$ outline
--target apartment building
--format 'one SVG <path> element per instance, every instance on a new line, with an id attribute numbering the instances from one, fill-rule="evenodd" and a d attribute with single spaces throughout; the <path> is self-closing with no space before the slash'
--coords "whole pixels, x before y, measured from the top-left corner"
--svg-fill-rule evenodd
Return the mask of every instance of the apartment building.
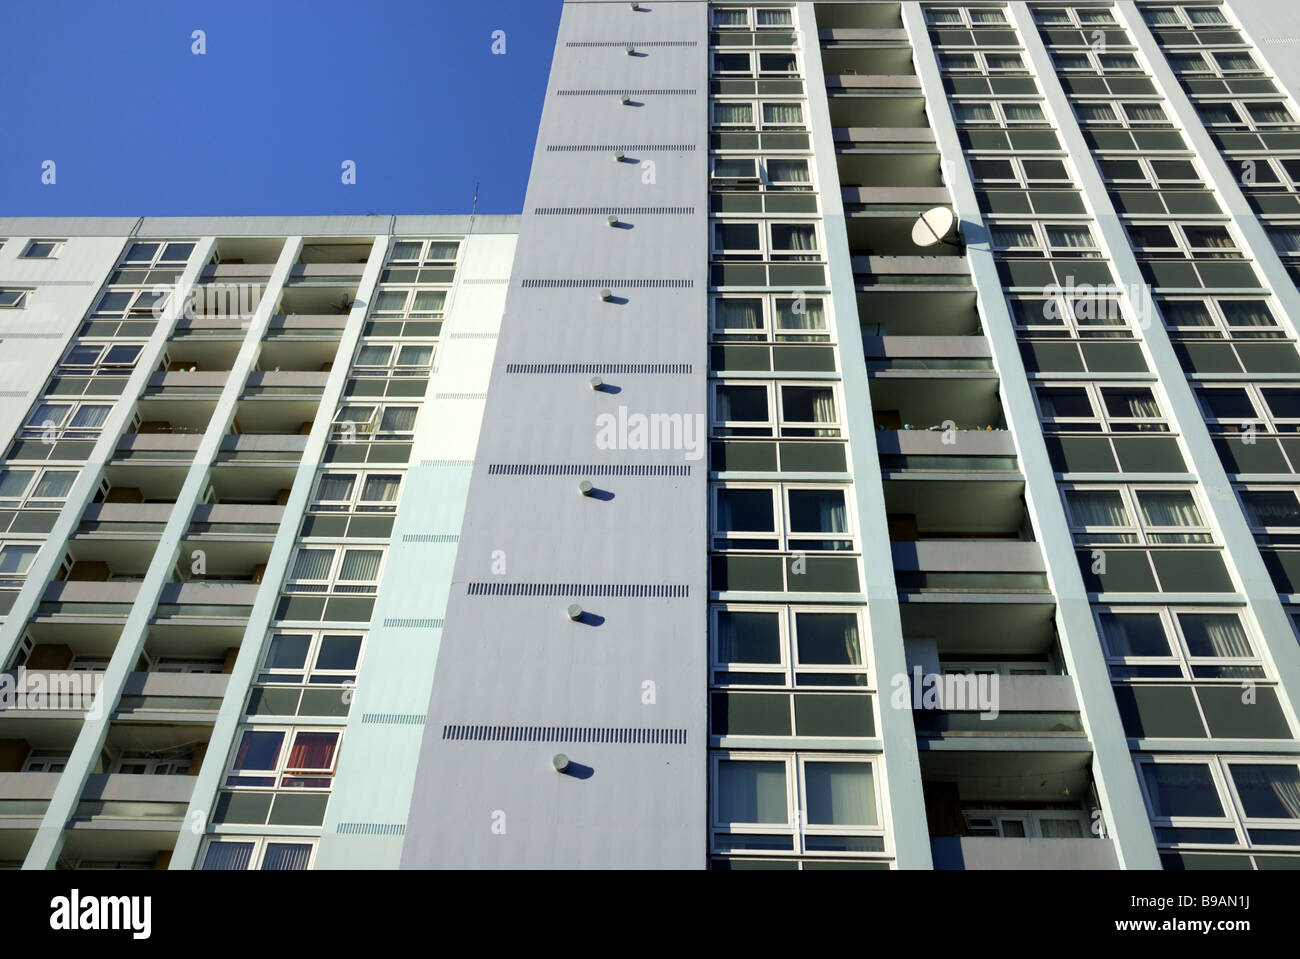
<path id="1" fill-rule="evenodd" d="M 0 658 L 0 861 L 26 868 L 1286 869 L 1300 866 L 1300 354 L 1300 114 L 1288 46 L 1300 41 L 1300 15 L 1281 2 L 565 2 L 521 215 L 0 221 Z"/>

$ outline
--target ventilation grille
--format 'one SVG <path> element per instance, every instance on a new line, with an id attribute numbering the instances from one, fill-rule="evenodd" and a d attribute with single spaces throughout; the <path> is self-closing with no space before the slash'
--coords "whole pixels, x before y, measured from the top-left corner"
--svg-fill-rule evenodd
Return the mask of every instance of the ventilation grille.
<path id="1" fill-rule="evenodd" d="M 473 460 L 428 459 L 419 461 L 419 466 L 424 467 L 453 468 L 464 468 L 473 466 Z"/>
<path id="2" fill-rule="evenodd" d="M 19 398 L 24 397 L 27 395 L 25 391 L 6 390 L 4 391 L 0 391 L 0 397 L 5 398 Z"/>
<path id="3" fill-rule="evenodd" d="M 609 48 L 618 47 L 625 48 L 629 46 L 638 48 L 673 47 L 697 47 L 697 41 L 566 41 L 566 47 L 587 48 Z"/>
<path id="4" fill-rule="evenodd" d="M 533 210 L 534 215 L 618 215 L 622 216 L 643 215 L 692 215 L 696 211 L 694 206 L 662 206 L 658 207 L 538 207 Z"/>
<path id="5" fill-rule="evenodd" d="M 439 392 L 434 394 L 436 399 L 468 400 L 473 399 L 486 399 L 486 393 L 450 392 Z"/>
<path id="6" fill-rule="evenodd" d="M 547 146 L 547 152 L 632 152 L 694 152 L 696 148 L 695 144 L 553 144 Z"/>
<path id="7" fill-rule="evenodd" d="M 419 713 L 362 713 L 362 724 L 393 725 L 423 725 L 426 721 L 426 715 Z"/>
<path id="8" fill-rule="evenodd" d="M 506 366 L 506 373 L 527 374 L 689 374 L 693 372 L 693 365 L 687 363 L 509 363 Z"/>
<path id="9" fill-rule="evenodd" d="M 467 595 L 564 597 L 627 598 L 686 598 L 689 594 L 689 586 L 684 584 L 591 584 L 521 583 L 495 582 L 469 582 Z"/>
<path id="10" fill-rule="evenodd" d="M 337 824 L 336 833 L 347 835 L 399 836 L 405 835 L 405 824 L 399 823 L 371 823 L 346 822 Z"/>
<path id="11" fill-rule="evenodd" d="M 461 281 L 463 285 L 501 285 L 508 284 L 510 278 L 470 278 Z"/>
<path id="12" fill-rule="evenodd" d="M 684 728 L 625 727 L 582 727 L 450 724 L 442 726 L 442 739 L 447 740 L 468 741 L 648 744 L 686 745 L 688 731 Z"/>
<path id="13" fill-rule="evenodd" d="M 500 335 L 495 332 L 465 332 L 463 333 L 452 333 L 446 338 L 453 339 L 495 339 Z"/>
<path id="14" fill-rule="evenodd" d="M 693 468 L 689 465 L 625 465 L 603 464 L 598 465 L 550 464 L 489 464 L 488 475 L 592 476 L 689 476 Z"/>
<path id="15" fill-rule="evenodd" d="M 56 333 L 29 333 L 5 331 L 2 335 L 4 339 L 62 339 L 62 334 Z"/>
<path id="16" fill-rule="evenodd" d="M 695 281 L 688 279 L 524 279 L 521 284 L 523 288 L 543 288 L 547 289 L 570 288 L 693 288 Z"/>
<path id="17" fill-rule="evenodd" d="M 661 89 L 579 89 L 555 90 L 556 96 L 694 96 L 699 92 L 695 89 L 676 89 L 665 88 Z"/>
<path id="18" fill-rule="evenodd" d="M 406 534 L 402 536 L 402 542 L 407 543 L 455 543 L 459 541 L 459 534 L 426 534 Z"/>

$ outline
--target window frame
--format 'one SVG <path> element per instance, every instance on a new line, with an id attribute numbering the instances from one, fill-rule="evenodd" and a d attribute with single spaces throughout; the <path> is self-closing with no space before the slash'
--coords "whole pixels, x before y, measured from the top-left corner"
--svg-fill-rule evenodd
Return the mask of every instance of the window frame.
<path id="1" fill-rule="evenodd" d="M 1176 546 L 1216 546 L 1217 540 L 1196 486 L 1171 484 L 1125 483 L 1071 483 L 1061 483 L 1059 487 L 1067 519 L 1075 545 L 1080 547 L 1101 546 L 1111 547 Z M 1201 523 L 1188 526 L 1155 526 L 1146 521 L 1140 494 L 1150 492 L 1168 492 L 1187 493 Z M 1077 520 L 1069 496 L 1070 492 L 1093 493 L 1118 493 L 1128 522 L 1121 526 L 1089 526 Z M 1158 537 L 1178 535 L 1201 536 L 1206 538 L 1199 541 L 1162 540 Z M 1098 537 L 1106 535 L 1133 536 L 1131 540 L 1110 540 Z"/>

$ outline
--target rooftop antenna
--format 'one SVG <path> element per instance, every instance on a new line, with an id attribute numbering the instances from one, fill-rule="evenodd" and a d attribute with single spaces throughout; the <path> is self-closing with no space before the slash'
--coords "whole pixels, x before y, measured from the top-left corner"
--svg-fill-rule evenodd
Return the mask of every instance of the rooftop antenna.
<path id="1" fill-rule="evenodd" d="M 472 232 L 477 206 L 479 187 L 479 182 L 476 178 L 470 218 L 467 232 Z"/>

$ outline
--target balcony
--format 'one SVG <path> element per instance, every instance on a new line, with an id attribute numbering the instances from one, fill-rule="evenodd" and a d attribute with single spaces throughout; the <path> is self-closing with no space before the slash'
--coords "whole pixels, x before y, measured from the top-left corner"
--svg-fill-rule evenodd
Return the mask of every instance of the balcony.
<path id="1" fill-rule="evenodd" d="M 1119 867 L 1113 843 L 1110 839 L 1092 838 L 1014 838 L 992 837 L 937 837 L 930 840 L 935 869 L 953 870 L 1030 869 L 1068 870 L 1113 870 Z"/>
<path id="2" fill-rule="evenodd" d="M 84 512 L 75 534 L 80 537 L 89 535 L 107 537 L 137 538 L 160 534 L 166 526 L 174 503 L 128 503 L 106 502 L 89 505 Z"/>
<path id="3" fill-rule="evenodd" d="M 993 369 L 989 346 L 984 336 L 888 336 L 884 337 L 864 337 L 863 341 L 868 370 L 876 372 L 905 370 L 914 371 L 943 372 L 958 370 L 974 370 L 989 371 Z"/>
<path id="4" fill-rule="evenodd" d="M 284 507 L 280 505 L 231 503 L 199 505 L 194 511 L 187 537 L 204 536 L 226 539 L 234 537 L 243 538 L 273 539 L 284 516 Z"/>
<path id="5" fill-rule="evenodd" d="M 918 76 L 905 74 L 879 75 L 847 73 L 826 74 L 825 81 L 828 91 L 832 93 L 841 90 L 867 89 L 872 90 L 898 90 L 919 91 L 921 87 Z"/>
<path id="6" fill-rule="evenodd" d="M 38 609 L 37 617 L 82 618 L 124 617 L 129 614 L 139 592 L 140 583 L 135 581 L 66 581 L 52 583 L 47 586 Z"/>
<path id="7" fill-rule="evenodd" d="M 252 371 L 249 375 L 244 388 L 243 397 L 266 396 L 319 396 L 323 393 L 330 374 L 326 372 L 316 371 Z"/>
<path id="8" fill-rule="evenodd" d="M 202 433 L 177 432 L 173 433 L 147 433 L 123 434 L 119 439 L 114 455 L 115 461 L 148 462 L 171 462 L 192 460 L 202 441 Z"/>
<path id="9" fill-rule="evenodd" d="M 164 585 L 156 612 L 158 620 L 192 619 L 213 620 L 247 619 L 260 588 L 260 583 L 191 581 L 183 583 L 171 583 Z"/>
<path id="10" fill-rule="evenodd" d="M 88 775 L 82 795 L 69 825 L 73 828 L 136 828 L 138 824 L 146 829 L 157 828 L 161 821 L 169 824 L 167 828 L 176 829 L 186 812 L 196 779 L 188 775 L 134 775 L 101 773 Z"/>
<path id="11" fill-rule="evenodd" d="M 855 255 L 851 259 L 855 282 L 860 287 L 906 287 L 910 289 L 938 288 L 971 285 L 969 267 L 964 258 L 959 256 L 933 256 Z"/>
<path id="12" fill-rule="evenodd" d="M 308 435 L 270 434 L 251 434 L 247 435 L 226 435 L 223 439 L 216 459 L 216 463 L 297 463 L 301 458 L 308 440 Z"/>
<path id="13" fill-rule="evenodd" d="M 281 339 L 315 338 L 337 340 L 348 321 L 348 313 L 332 313 L 326 314 L 294 313 L 275 315 L 271 320 L 268 329 L 268 336 Z"/>
<path id="14" fill-rule="evenodd" d="M 875 424 L 878 429 L 943 430 L 957 431 L 955 447 L 960 448 L 962 438 L 969 431 L 997 431 L 1006 429 L 998 393 L 999 381 L 995 371 L 955 370 L 938 375 L 909 370 L 877 372 L 870 374 L 870 390 Z"/>
<path id="15" fill-rule="evenodd" d="M 186 717 L 176 714 L 213 713 L 218 712 L 229 681 L 229 675 L 222 673 L 133 672 L 129 675 L 118 703 L 115 719 L 130 718 L 153 722 L 163 722 Z"/>
<path id="16" fill-rule="evenodd" d="M 936 573 L 992 572 L 1001 573 L 1045 573 L 1045 568 L 1038 544 L 1031 542 L 1011 542 L 1000 540 L 933 539 L 925 541 L 891 542 L 891 553 L 895 570 L 902 571 Z"/>
<path id="17" fill-rule="evenodd" d="M 875 152 L 919 152 L 932 155 L 937 152 L 937 143 L 934 131 L 927 127 L 894 127 L 861 126 L 857 127 L 834 127 L 832 133 L 837 150 L 846 147 L 851 149 L 859 147 L 869 149 Z"/>
<path id="18" fill-rule="evenodd" d="M 0 772 L 0 830 L 31 829 L 38 827 L 60 778 L 61 774 L 56 772 Z"/>
<path id="19" fill-rule="evenodd" d="M 145 397 L 163 399 L 192 398 L 216 398 L 220 396 L 228 378 L 228 372 L 222 371 L 209 372 L 185 370 L 180 371 L 156 372 L 150 376 L 145 392 Z"/>

